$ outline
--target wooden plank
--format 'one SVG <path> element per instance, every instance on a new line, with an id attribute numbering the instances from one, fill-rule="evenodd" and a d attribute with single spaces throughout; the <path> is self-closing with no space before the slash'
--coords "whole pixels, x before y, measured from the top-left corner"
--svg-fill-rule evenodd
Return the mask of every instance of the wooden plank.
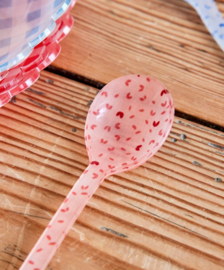
<path id="1" fill-rule="evenodd" d="M 119 76 L 138 73 L 151 75 L 164 83 L 173 95 L 176 109 L 181 111 L 224 126 L 224 89 L 223 85 L 224 71 L 223 53 L 210 35 L 193 8 L 184 1 L 176 0 L 150 0 L 134 0 L 130 1 L 122 0 L 111 1 L 103 0 L 95 1 L 83 0 L 78 2 L 71 12 L 75 19 L 75 24 L 69 35 L 61 42 L 62 50 L 60 55 L 52 65 L 84 76 L 105 83 Z M 224 13 L 224 3 L 218 3 L 220 10 Z"/>
<path id="2" fill-rule="evenodd" d="M 185 269 L 200 270 L 223 269 L 224 265 L 223 247 L 224 233 L 224 182 L 215 182 L 216 177 L 224 180 L 223 160 L 224 152 L 224 134 L 191 122 L 175 117 L 174 124 L 170 135 L 162 148 L 153 158 L 137 169 L 107 178 L 102 184 L 86 207 L 61 246 L 47 269 L 84 270 L 88 269 L 101 270 L 109 269 L 116 270 L 165 269 L 176 270 Z M 68 192 L 88 163 L 83 136 L 85 118 L 88 110 L 88 105 L 97 93 L 97 89 L 47 72 L 42 72 L 41 77 L 30 90 L 17 96 L 15 103 L 9 103 L 0 110 L 0 259 L 0 270 L 18 269 L 24 259 L 59 206 Z M 52 83 L 47 82 L 51 79 Z"/>

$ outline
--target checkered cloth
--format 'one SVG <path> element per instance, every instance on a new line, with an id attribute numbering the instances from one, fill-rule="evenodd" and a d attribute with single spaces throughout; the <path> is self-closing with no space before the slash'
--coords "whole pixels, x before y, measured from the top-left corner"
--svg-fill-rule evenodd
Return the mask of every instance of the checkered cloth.
<path id="1" fill-rule="evenodd" d="M 187 2 L 195 8 L 208 30 L 222 50 L 224 51 L 224 20 L 217 7 L 214 0 L 184 0 Z"/>
<path id="2" fill-rule="evenodd" d="M 50 34 L 53 30 L 55 26 L 55 22 L 67 9 L 73 0 L 0 0 L 0 72 L 8 69 L 14 65 L 22 61 L 31 53 L 32 49 Z"/>

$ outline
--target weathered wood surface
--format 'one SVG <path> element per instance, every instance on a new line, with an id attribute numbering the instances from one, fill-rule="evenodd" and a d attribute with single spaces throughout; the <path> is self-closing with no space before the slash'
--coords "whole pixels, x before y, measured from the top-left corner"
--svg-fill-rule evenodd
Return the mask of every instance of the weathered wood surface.
<path id="1" fill-rule="evenodd" d="M 224 154 L 224 134 L 188 121 L 176 117 L 171 133 L 161 150 L 149 161 L 135 170 L 107 178 L 90 201 L 51 262 L 48 269 L 55 270 L 85 270 L 89 269 L 100 270 L 138 270 L 142 269 L 171 270 L 189 269 L 194 270 L 224 270 L 224 182 L 216 182 L 215 177 L 224 180 L 223 158 Z M 85 118 L 88 110 L 88 106 L 98 90 L 85 85 L 47 72 L 42 72 L 40 80 L 29 90 L 17 96 L 15 102 L 4 106 L 0 111 L 0 270 L 17 270 L 68 192 L 88 163 L 83 136 Z"/>
<path id="2" fill-rule="evenodd" d="M 101 82 L 106 83 L 117 77 L 128 74 L 148 74 L 164 83 L 174 97 L 176 109 L 181 111 L 224 126 L 224 54 L 210 35 L 193 8 L 187 3 L 181 0 L 115 0 L 111 1 L 105 0 L 94 1 L 90 0 L 79 0 L 71 12 L 75 19 L 75 24 L 69 35 L 61 42 L 62 52 L 53 65 Z M 219 1 L 218 5 L 223 15 L 224 9 L 224 1 Z"/>

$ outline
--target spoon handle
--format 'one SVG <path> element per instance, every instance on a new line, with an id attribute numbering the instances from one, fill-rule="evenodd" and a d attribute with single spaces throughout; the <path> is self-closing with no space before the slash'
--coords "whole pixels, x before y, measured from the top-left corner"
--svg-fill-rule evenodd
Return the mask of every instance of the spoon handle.
<path id="1" fill-rule="evenodd" d="M 75 184 L 66 198 L 57 211 L 33 248 L 24 262 L 20 269 L 21 270 L 43 270 L 45 269 L 58 248 L 83 209 L 88 202 L 91 197 L 97 189 L 104 178 L 100 172 L 98 175 L 98 171 L 93 165 L 89 165 L 83 173 Z"/>

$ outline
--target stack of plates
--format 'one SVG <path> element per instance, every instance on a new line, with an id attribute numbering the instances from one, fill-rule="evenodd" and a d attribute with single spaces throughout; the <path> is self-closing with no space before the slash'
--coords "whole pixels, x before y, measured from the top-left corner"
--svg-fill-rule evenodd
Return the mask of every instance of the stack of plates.
<path id="1" fill-rule="evenodd" d="M 69 13 L 70 9 L 74 6 L 76 0 L 28 0 L 21 4 L 21 0 L 5 0 L 0 2 L 0 90 L 0 107 L 7 103 L 14 96 L 32 85 L 39 77 L 39 72 L 53 62 L 60 52 L 60 47 L 58 43 L 68 34 L 73 24 L 73 20 Z"/>

